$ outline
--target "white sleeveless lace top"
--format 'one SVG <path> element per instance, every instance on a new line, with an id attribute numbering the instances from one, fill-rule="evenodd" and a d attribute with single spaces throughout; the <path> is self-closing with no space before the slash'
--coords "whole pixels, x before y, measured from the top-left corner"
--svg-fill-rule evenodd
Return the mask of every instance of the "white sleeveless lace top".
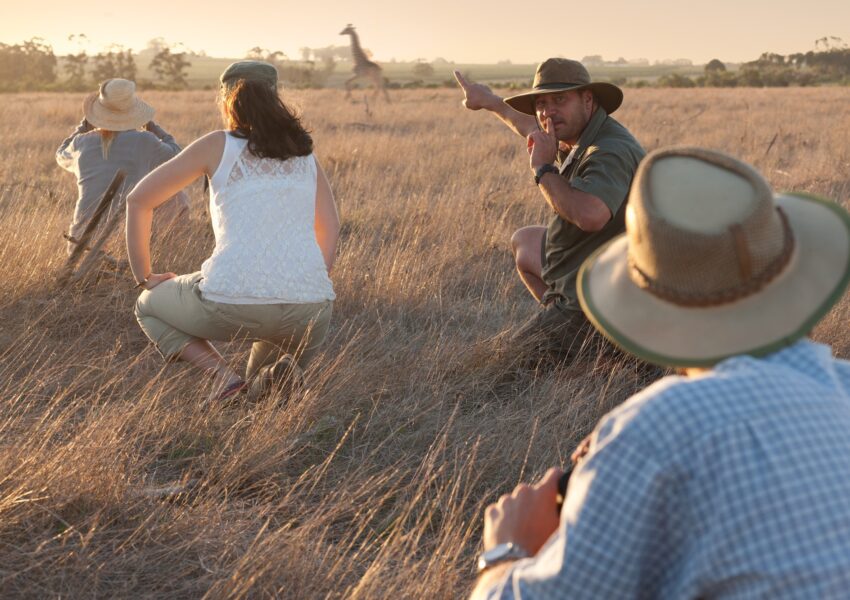
<path id="1" fill-rule="evenodd" d="M 256 157 L 248 151 L 247 140 L 226 133 L 225 146 L 219 166 L 210 181 L 210 212 L 216 243 L 213 253 L 202 265 L 203 280 L 199 283 L 203 298 L 217 302 L 235 304 L 311 303 L 335 299 L 334 292 L 314 230 L 317 170 L 314 155 L 291 158 L 285 161 Z"/>

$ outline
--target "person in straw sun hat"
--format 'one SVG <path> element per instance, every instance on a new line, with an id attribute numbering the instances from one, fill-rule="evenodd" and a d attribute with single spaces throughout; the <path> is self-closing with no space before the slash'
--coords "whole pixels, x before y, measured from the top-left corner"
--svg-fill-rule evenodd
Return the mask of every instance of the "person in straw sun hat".
<path id="1" fill-rule="evenodd" d="M 508 336 L 510 352 L 536 361 L 540 359 L 572 360 L 583 346 L 592 351 L 599 343 L 587 344 L 594 331 L 580 309 L 575 283 L 579 266 L 586 257 L 606 241 L 623 232 L 626 200 L 631 181 L 644 150 L 628 130 L 610 116 L 622 103 L 624 93 L 614 84 L 592 81 L 587 70 L 580 62 L 562 58 L 549 58 L 538 66 L 531 90 L 505 99 L 495 95 L 488 87 L 470 81 L 457 71 L 455 75 L 464 92 L 464 106 L 472 110 L 484 109 L 494 114 L 510 128 L 526 138 L 531 178 L 552 211 L 547 226 L 526 226 L 516 231 L 510 240 L 519 277 L 542 308 L 532 318 Z M 612 350 L 603 340 L 597 339 L 603 350 Z"/>
<path id="2" fill-rule="evenodd" d="M 671 148 L 650 153 L 639 169 L 630 195 L 626 233 L 603 246 L 583 263 L 578 282 L 582 306 L 596 327 L 613 341 L 644 359 L 681 369 L 683 374 L 665 377 L 601 418 L 569 481 L 560 518 L 555 515 L 560 471 L 554 468 L 534 486 L 521 486 L 487 510 L 484 527 L 485 571 L 475 592 L 481 597 L 513 598 L 519 589 L 523 598 L 750 597 L 845 598 L 850 582 L 850 362 L 834 357 L 829 346 L 806 339 L 808 332 L 843 296 L 850 278 L 850 217 L 838 204 L 804 194 L 774 194 L 755 169 L 723 153 L 697 148 Z"/>
<path id="3" fill-rule="evenodd" d="M 88 95 L 83 102 L 84 119 L 73 133 L 63 141 L 55 155 L 59 165 L 77 176 L 79 194 L 69 232 L 69 252 L 94 212 L 101 196 L 119 168 L 128 173 L 122 191 L 128 192 L 149 172 L 178 153 L 181 149 L 174 138 L 153 121 L 155 110 L 135 95 L 135 83 L 124 79 L 108 79 L 100 85 L 99 90 Z M 157 213 L 157 228 L 164 227 L 187 217 L 188 197 L 183 193 L 179 193 Z"/>

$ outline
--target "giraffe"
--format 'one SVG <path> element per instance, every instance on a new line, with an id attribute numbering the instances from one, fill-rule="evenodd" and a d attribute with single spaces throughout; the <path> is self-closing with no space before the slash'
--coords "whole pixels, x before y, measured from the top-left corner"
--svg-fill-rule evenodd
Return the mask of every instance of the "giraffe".
<path id="1" fill-rule="evenodd" d="M 382 68 L 376 63 L 370 60 L 361 47 L 358 36 L 353 25 L 348 23 L 347 27 L 338 35 L 350 35 L 352 57 L 355 63 L 353 70 L 354 75 L 345 82 L 346 92 L 346 98 L 351 98 L 351 87 L 353 82 L 362 78 L 367 78 L 372 82 L 376 96 L 379 92 L 383 92 L 384 98 L 390 103 L 390 99 L 387 91 L 384 87 L 384 82 Z"/>

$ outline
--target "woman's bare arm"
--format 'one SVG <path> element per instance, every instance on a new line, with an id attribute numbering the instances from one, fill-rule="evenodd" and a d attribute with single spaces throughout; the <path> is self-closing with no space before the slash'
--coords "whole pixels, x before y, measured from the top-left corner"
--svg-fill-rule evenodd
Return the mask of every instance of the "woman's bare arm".
<path id="1" fill-rule="evenodd" d="M 330 273 L 335 260 L 336 250 L 339 234 L 339 219 L 332 191 L 326 175 L 317 159 L 317 184 L 314 227 L 317 242 L 322 252 L 328 273 Z"/>
<path id="2" fill-rule="evenodd" d="M 216 131 L 198 139 L 172 159 L 164 163 L 143 178 L 129 194 L 127 200 L 126 238 L 128 257 L 131 269 L 136 280 L 141 281 L 151 276 L 150 251 L 150 239 L 153 210 L 202 175 L 210 175 L 216 168 L 220 160 L 224 145 L 224 132 Z M 150 289 L 154 286 L 145 286 Z"/>

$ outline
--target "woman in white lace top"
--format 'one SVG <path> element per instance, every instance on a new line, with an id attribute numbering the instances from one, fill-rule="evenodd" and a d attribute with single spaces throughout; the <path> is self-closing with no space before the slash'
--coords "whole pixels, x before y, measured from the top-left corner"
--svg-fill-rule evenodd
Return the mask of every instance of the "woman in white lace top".
<path id="1" fill-rule="evenodd" d="M 277 94 L 277 70 L 267 62 L 243 61 L 232 64 L 222 75 L 222 111 L 226 130 L 208 133 L 142 180 L 127 198 L 127 245 L 131 269 L 142 292 L 136 304 L 136 316 L 143 330 L 166 359 L 183 359 L 215 376 L 213 396 L 223 400 L 249 388 L 256 396 L 286 378 L 291 382 L 300 378 L 300 369 L 312 358 L 327 334 L 334 295 L 329 273 L 334 261 L 339 222 L 330 185 L 313 152 L 312 139 Z M 210 177 L 210 209 L 216 247 L 197 273 L 179 276 L 169 272 L 153 273 L 150 262 L 150 224 L 153 209 L 203 174 Z M 215 350 L 210 340 L 229 340 L 239 337 L 254 340 L 244 379 Z"/>

